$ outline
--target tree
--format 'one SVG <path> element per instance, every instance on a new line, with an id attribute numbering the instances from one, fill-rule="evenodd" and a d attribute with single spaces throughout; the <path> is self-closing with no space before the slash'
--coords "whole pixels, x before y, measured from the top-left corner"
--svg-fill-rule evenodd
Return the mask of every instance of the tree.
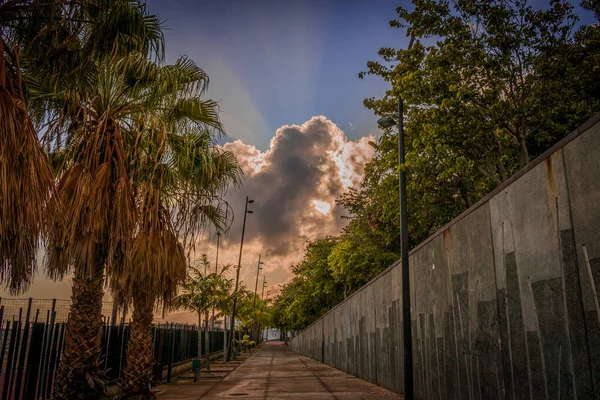
<path id="1" fill-rule="evenodd" d="M 378 116 L 397 116 L 398 97 L 403 99 L 406 152 L 406 164 L 398 166 L 398 136 L 394 128 L 386 129 L 378 141 L 370 144 L 376 149 L 374 158 L 365 166 L 365 176 L 360 186 L 351 189 L 337 201 L 348 210 L 350 222 L 332 243 L 325 261 L 321 256 L 320 271 L 328 271 L 317 279 L 307 272 L 314 263 L 303 262 L 294 267 L 294 279 L 284 286 L 273 307 L 273 319 L 284 331 L 303 329 L 344 297 L 364 284 L 396 260 L 400 256 L 399 172 L 402 167 L 407 171 L 407 192 L 409 246 L 414 247 L 468 208 L 598 110 L 600 105 L 600 37 L 598 24 L 575 29 L 576 16 L 569 1 L 551 0 L 545 9 L 536 10 L 523 0 L 413 0 L 413 7 L 396 9 L 399 18 L 390 22 L 390 26 L 405 29 L 409 44 L 405 49 L 383 48 L 379 51 L 380 61 L 370 61 L 359 77 L 375 74 L 391 84 L 383 98 L 368 98 L 363 103 Z M 315 281 L 342 288 L 329 293 L 319 290 Z M 597 10 L 597 0 L 583 1 L 589 10 Z M 314 250 L 307 246 L 306 257 Z"/>
<path id="2" fill-rule="evenodd" d="M 181 294 L 174 298 L 173 303 L 173 308 L 184 308 L 197 314 L 198 318 L 198 357 L 201 358 L 201 338 L 200 329 L 202 325 L 202 316 L 205 315 L 205 325 L 204 323 L 206 346 L 206 361 L 207 371 L 210 372 L 208 329 L 208 319 L 209 311 L 214 309 L 226 312 L 230 303 L 232 295 L 233 280 L 225 277 L 231 266 L 227 265 L 218 273 L 203 274 L 201 269 L 190 266 L 187 279 L 181 287 Z M 210 263 L 207 258 L 206 254 L 202 254 L 202 264 L 205 271 L 210 269 Z"/>
<path id="3" fill-rule="evenodd" d="M 123 384 L 130 394 L 149 396 L 152 370 L 152 349 L 151 326 L 156 300 L 166 308 L 186 276 L 186 250 L 191 250 L 198 234 L 209 225 L 223 230 L 228 222 L 224 208 L 228 206 L 221 199 L 231 184 L 240 183 L 241 171 L 233 154 L 219 149 L 214 144 L 214 138 L 222 133 L 215 102 L 201 98 L 208 80 L 207 75 L 190 60 L 183 56 L 174 65 L 158 66 L 151 62 L 134 56 L 133 62 L 124 64 L 124 81 L 133 86 L 135 98 L 143 99 L 145 119 L 134 126 L 131 137 L 136 139 L 128 145 L 128 157 L 133 179 L 132 183 L 137 205 L 135 234 L 133 240 L 130 262 L 125 263 L 122 271 L 114 276 L 113 286 L 133 301 L 134 311 Z"/>
<path id="4" fill-rule="evenodd" d="M 328 260 L 339 240 L 332 237 L 323 237 L 307 243 L 304 260 L 293 267 L 294 278 L 288 283 L 284 285 L 279 295 L 275 297 L 272 309 L 272 324 L 285 331 L 295 331 L 303 329 L 321 316 L 331 308 L 344 299 L 345 288 L 343 282 L 335 279 Z"/>
<path id="5" fill-rule="evenodd" d="M 248 335 L 251 337 L 255 337 L 254 332 L 259 331 L 259 326 L 265 326 L 270 320 L 270 313 L 267 307 L 267 303 L 259 298 L 256 298 L 256 303 L 254 293 L 244 288 L 238 298 L 237 309 L 236 316 L 240 319 L 242 335 Z"/>
<path id="6" fill-rule="evenodd" d="M 383 62 L 369 62 L 367 71 L 358 76 L 377 75 L 389 82 L 391 87 L 382 99 L 365 99 L 365 105 L 379 115 L 395 114 L 398 95 L 405 103 L 406 165 L 408 176 L 409 216 L 412 247 L 471 205 L 593 114 L 600 105 L 598 92 L 589 89 L 597 86 L 598 77 L 597 59 L 598 49 L 582 40 L 582 32 L 596 30 L 590 27 L 574 30 L 576 17 L 569 1 L 551 0 L 548 9 L 536 10 L 522 0 L 496 1 L 468 0 L 452 2 L 440 0 L 415 1 L 412 11 L 402 7 L 397 8 L 399 18 L 390 22 L 391 26 L 405 29 L 412 44 L 409 49 L 382 48 L 379 53 Z M 376 145 L 377 154 L 366 170 L 366 177 L 360 189 L 365 209 L 371 208 L 372 218 L 381 226 L 398 226 L 397 216 L 386 212 L 398 208 L 391 203 L 397 196 L 397 135 L 387 131 Z"/>
<path id="7" fill-rule="evenodd" d="M 94 138 L 116 138 L 113 130 L 121 121 L 97 113 L 98 87 L 92 86 L 97 82 L 100 60 L 109 55 L 118 56 L 134 51 L 161 54 L 162 36 L 157 18 L 147 14 L 143 4 L 136 1 L 44 1 L 10 0 L 0 3 L 2 47 L 1 73 L 2 89 L 2 139 L 0 168 L 8 168 L 0 209 L 2 273 L 11 290 L 17 291 L 26 286 L 34 272 L 36 246 L 40 233 L 50 241 L 50 259 L 61 262 L 56 266 L 51 262 L 51 275 L 58 278 L 68 272 L 75 271 L 72 312 L 67 327 L 64 350 L 54 388 L 56 398 L 92 398 L 96 395 L 87 382 L 92 379 L 100 357 L 102 276 L 110 254 L 115 255 L 120 244 L 113 240 L 109 244 L 107 237 L 117 237 L 108 232 L 96 235 L 98 226 L 115 233 L 104 218 L 95 219 L 94 224 L 82 223 L 93 213 L 111 213 L 111 207 L 89 211 L 84 196 L 79 196 L 79 209 L 64 209 L 61 200 L 66 200 L 66 191 L 75 189 L 77 176 L 82 177 L 80 195 L 87 189 L 98 189 L 110 174 L 112 161 L 119 161 L 112 151 L 119 148 L 118 144 L 97 141 L 94 148 Z M 58 190 L 53 193 L 53 179 L 47 157 L 43 155 L 35 133 L 43 132 L 42 143 L 51 156 L 59 182 Z M 91 204 L 112 204 L 111 192 L 91 193 Z M 121 182 L 121 193 L 127 189 L 127 180 Z M 82 221 L 66 227 L 66 222 Z M 85 233 L 77 241 L 74 235 Z M 59 220 L 64 214 L 66 221 Z"/>
<path id="8" fill-rule="evenodd" d="M 0 173 L 2 185 L 0 189 L 0 279 L 14 295 L 26 289 L 35 271 L 37 262 L 36 257 L 40 236 L 45 233 L 45 207 L 53 188 L 53 179 L 49 163 L 38 140 L 33 122 L 27 110 L 26 89 L 23 83 L 23 70 L 21 66 L 20 47 L 28 45 L 33 41 L 30 35 L 35 34 L 19 16 L 34 7 L 26 2 L 1 2 L 0 7 Z M 49 26 L 57 21 L 47 21 Z"/>
<path id="9" fill-rule="evenodd" d="M 85 52 L 89 41 L 95 41 L 98 46 L 111 37 L 97 36 L 110 33 L 118 27 L 113 26 L 115 19 L 124 21 L 122 31 L 117 30 L 111 55 L 86 64 L 81 71 L 81 80 L 58 83 L 50 78 L 37 80 L 36 95 L 42 104 L 49 105 L 45 118 L 50 121 L 45 138 L 50 146 L 57 176 L 56 209 L 50 211 L 49 243 L 46 267 L 52 278 L 57 279 L 73 273 L 72 303 L 65 338 L 65 343 L 54 388 L 56 398 L 92 398 L 98 396 L 102 386 L 98 382 L 91 387 L 89 382 L 94 380 L 101 356 L 102 319 L 101 308 L 105 276 L 118 275 L 126 262 L 136 220 L 135 198 L 132 186 L 132 176 L 127 163 L 127 145 L 134 142 L 128 125 L 144 119 L 144 100 L 135 100 L 134 88 L 120 80 L 123 76 L 123 53 L 143 51 L 161 39 L 160 35 L 139 36 L 135 28 L 140 18 L 147 27 L 141 33 L 158 30 L 158 19 L 146 14 L 141 5 L 129 2 L 100 3 L 107 5 L 107 9 L 92 7 L 89 18 L 93 23 L 80 34 L 79 52 Z"/>

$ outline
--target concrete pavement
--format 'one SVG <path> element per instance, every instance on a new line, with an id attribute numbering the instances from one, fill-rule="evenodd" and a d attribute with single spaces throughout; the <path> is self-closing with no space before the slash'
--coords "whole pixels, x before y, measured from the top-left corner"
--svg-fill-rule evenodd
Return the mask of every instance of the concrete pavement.
<path id="1" fill-rule="evenodd" d="M 350 400 L 369 399 L 402 399 L 399 395 L 331 367 L 290 351 L 282 342 L 271 342 L 266 344 L 256 353 L 224 379 L 216 382 L 182 383 L 161 386 L 157 397 L 162 400 L 173 399 L 187 400 L 206 399 L 206 400 L 232 398 L 255 399 L 309 399 L 313 400 L 328 399 Z"/>

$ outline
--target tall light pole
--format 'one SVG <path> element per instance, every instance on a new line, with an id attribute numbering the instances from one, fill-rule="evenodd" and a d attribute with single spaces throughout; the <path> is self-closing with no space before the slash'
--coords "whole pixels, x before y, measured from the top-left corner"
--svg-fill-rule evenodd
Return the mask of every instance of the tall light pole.
<path id="1" fill-rule="evenodd" d="M 262 269 L 261 264 L 264 264 L 264 262 L 261 262 L 261 254 L 259 254 L 259 256 L 257 268 L 257 272 L 255 286 L 254 299 L 254 303 L 253 305 L 255 309 L 256 307 L 257 289 L 259 274 L 260 270 Z"/>
<path id="2" fill-rule="evenodd" d="M 262 269 L 261 264 L 265 264 L 261 261 L 261 254 L 259 254 L 259 258 L 257 266 L 257 273 L 255 283 L 254 301 L 253 304 L 254 309 L 256 310 L 257 290 L 258 281 L 259 275 L 260 270 Z M 261 340 L 260 329 L 260 322 L 257 322 L 256 327 L 256 341 L 258 344 Z"/>
<path id="3" fill-rule="evenodd" d="M 219 251 L 221 232 L 219 231 L 216 232 L 217 239 L 216 254 L 215 269 L 215 273 L 218 274 L 218 263 Z"/>
<path id="4" fill-rule="evenodd" d="M 264 276 L 263 279 L 263 285 L 262 289 L 261 300 L 264 300 L 264 290 L 266 286 L 266 276 Z"/>
<path id="5" fill-rule="evenodd" d="M 239 285 L 239 278 L 240 272 L 244 238 L 246 221 L 247 214 L 251 214 L 254 212 L 248 209 L 248 204 L 252 204 L 255 200 L 250 199 L 246 196 L 244 216 L 242 230 L 241 240 L 240 245 L 240 249 L 236 273 L 236 277 L 233 302 L 231 318 L 230 323 L 230 331 L 229 335 L 227 352 L 227 356 L 226 360 L 229 361 L 231 360 L 235 322 L 235 317 L 237 302 L 237 292 Z"/>
<path id="6" fill-rule="evenodd" d="M 218 263 L 219 249 L 221 233 L 222 232 L 218 231 L 216 232 L 217 240 L 216 253 L 215 270 L 215 274 L 218 274 Z M 212 315 L 212 324 L 211 328 L 214 332 L 215 318 L 215 310 L 213 306 Z M 225 330 L 225 323 L 223 326 Z"/>
<path id="7" fill-rule="evenodd" d="M 403 326 L 403 348 L 404 368 L 403 372 L 404 382 L 404 400 L 414 400 L 413 373 L 412 342 L 411 314 L 410 299 L 410 286 L 407 219 L 406 196 L 406 174 L 404 169 L 405 157 L 404 139 L 403 116 L 403 100 L 398 96 L 398 141 L 399 163 L 400 168 L 399 179 L 400 215 L 401 234 L 402 298 Z M 378 124 L 385 128 L 389 128 L 397 124 L 393 117 L 387 116 L 378 120 Z"/>

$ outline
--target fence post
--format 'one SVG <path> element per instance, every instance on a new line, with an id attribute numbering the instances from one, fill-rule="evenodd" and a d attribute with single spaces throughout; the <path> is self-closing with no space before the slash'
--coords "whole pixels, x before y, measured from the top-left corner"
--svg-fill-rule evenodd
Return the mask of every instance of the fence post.
<path id="1" fill-rule="evenodd" d="M 25 363 L 26 352 L 26 347 L 29 340 L 29 321 L 31 312 L 32 302 L 32 298 L 28 298 L 28 303 L 25 320 L 24 319 L 25 326 L 23 332 L 20 349 L 18 364 L 16 371 L 17 375 L 15 391 L 15 396 L 18 400 L 20 397 L 21 388 L 26 366 Z"/>
<path id="2" fill-rule="evenodd" d="M 105 358 L 104 363 L 105 369 L 104 367 L 105 374 L 108 369 L 108 361 L 110 344 L 112 331 L 112 325 L 109 325 L 109 322 L 107 318 L 107 323 L 105 329 L 106 345 Z M 111 320 L 114 322 L 115 320 L 116 319 Z"/>
<path id="3" fill-rule="evenodd" d="M 39 392 L 41 397 L 45 399 L 49 380 L 50 382 L 53 378 L 54 374 L 52 354 L 54 346 L 53 346 L 57 335 L 55 321 L 56 323 L 56 299 L 53 299 L 50 313 L 50 317 L 48 325 L 48 332 L 47 334 L 49 338 L 47 342 L 47 346 L 45 358 L 45 375 L 43 376 L 43 380 L 40 384 L 40 388 Z"/>
<path id="4" fill-rule="evenodd" d="M 161 374 L 159 375 L 157 380 L 160 381 L 163 379 L 163 375 L 164 357 L 163 357 L 165 341 L 166 337 L 166 325 L 161 330 L 159 324 L 159 330 L 160 328 L 158 335 L 159 335 L 158 342 L 158 354 L 159 366 L 157 369 L 157 373 Z"/>
<path id="5" fill-rule="evenodd" d="M 5 373 L 3 385 L 2 398 L 7 398 L 6 394 L 8 389 L 8 381 L 10 374 L 10 370 L 9 370 L 12 351 L 12 346 L 10 346 L 8 352 L 7 367 Z M 10 322 L 12 321 L 6 320 L 6 328 L 4 336 L 3 345 L 1 355 L 1 360 L 4 360 L 5 347 L 8 342 L 8 335 L 10 328 Z M 13 335 L 11 330 L 11 340 Z M 14 331 L 14 323 L 12 328 Z"/>
<path id="6" fill-rule="evenodd" d="M 26 368 L 24 385 L 24 391 L 23 395 L 25 400 L 34 400 L 36 397 L 36 388 L 40 376 L 42 364 L 42 358 L 45 333 L 45 324 L 34 322 L 32 324 L 30 337 L 31 337 L 28 348 L 27 364 Z"/>
<path id="7" fill-rule="evenodd" d="M 173 357 L 175 342 L 175 333 L 173 329 L 173 323 L 171 323 L 171 347 L 168 367 L 167 376 L 167 383 L 171 383 L 172 367 L 173 361 Z"/>
<path id="8" fill-rule="evenodd" d="M 7 390 L 8 396 L 12 396 L 12 391 L 13 381 L 16 377 L 17 372 L 17 362 L 18 358 L 19 344 L 21 333 L 22 311 L 23 313 L 22 306 L 19 310 L 19 317 L 18 321 L 15 321 L 13 325 L 13 330 L 11 333 L 11 348 L 9 354 L 9 359 L 7 364 L 7 368 L 6 377 L 8 379 L 8 383 L 5 387 Z M 8 398 L 7 396 L 3 395 L 3 398 Z M 10 368 L 10 374 L 8 369 Z"/>
<path id="9" fill-rule="evenodd" d="M 121 378 L 122 374 L 122 370 L 123 354 L 125 342 L 125 312 L 124 310 L 123 322 L 122 320 L 121 327 L 121 341 L 120 352 L 119 365 L 119 369 L 118 378 Z"/>

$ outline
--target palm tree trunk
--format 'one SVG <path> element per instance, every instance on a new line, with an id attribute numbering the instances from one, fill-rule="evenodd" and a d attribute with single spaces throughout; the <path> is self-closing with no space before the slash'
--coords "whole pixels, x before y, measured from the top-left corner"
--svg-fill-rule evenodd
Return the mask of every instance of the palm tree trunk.
<path id="1" fill-rule="evenodd" d="M 63 350 L 54 384 L 54 399 L 94 399 L 100 396 L 98 385 L 93 382 L 93 378 L 96 374 L 99 366 L 101 357 L 103 280 L 102 273 L 90 279 L 86 278 L 73 278 L 70 313 L 67 323 Z"/>
<path id="2" fill-rule="evenodd" d="M 128 341 L 126 359 L 126 364 L 123 376 L 123 381 L 125 390 L 129 395 L 150 396 L 152 376 L 153 357 L 152 334 L 151 335 L 153 316 L 153 302 L 151 297 L 143 296 L 134 296 L 134 309 L 133 318 L 130 327 L 130 336 Z"/>

